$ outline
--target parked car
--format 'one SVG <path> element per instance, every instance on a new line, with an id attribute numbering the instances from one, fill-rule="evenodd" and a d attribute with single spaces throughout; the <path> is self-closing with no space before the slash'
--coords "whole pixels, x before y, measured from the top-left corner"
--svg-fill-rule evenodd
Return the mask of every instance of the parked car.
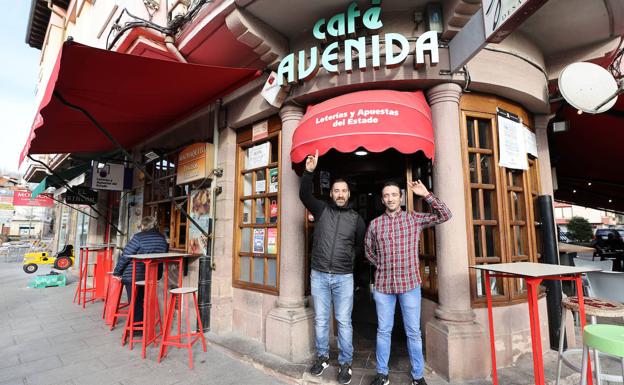
<path id="1" fill-rule="evenodd" d="M 592 246 L 598 249 L 609 251 L 624 250 L 624 236 L 619 232 L 624 230 L 610 229 L 597 229 L 592 242 Z"/>

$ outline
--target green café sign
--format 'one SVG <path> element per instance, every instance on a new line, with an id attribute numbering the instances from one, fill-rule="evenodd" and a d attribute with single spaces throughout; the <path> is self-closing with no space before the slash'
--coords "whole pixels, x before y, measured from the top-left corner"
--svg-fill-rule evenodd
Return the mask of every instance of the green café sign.
<path id="1" fill-rule="evenodd" d="M 382 28 L 383 24 L 380 18 L 381 10 L 381 0 L 372 0 L 372 6 L 365 11 L 360 10 L 355 2 L 351 3 L 345 12 L 334 15 L 328 21 L 324 18 L 317 21 L 313 28 L 313 36 L 317 39 L 326 42 L 329 36 L 345 40 L 331 42 L 320 52 L 319 47 L 313 47 L 308 50 L 302 50 L 288 55 L 280 62 L 277 72 L 277 82 L 280 86 L 285 84 L 313 78 L 321 67 L 331 73 L 352 72 L 354 67 L 354 59 L 357 59 L 356 68 L 364 71 L 367 66 L 367 57 L 371 58 L 373 69 L 380 69 L 383 56 L 385 68 L 392 68 L 400 65 L 405 61 L 411 50 L 410 43 L 404 35 L 397 33 L 385 33 L 382 40 L 379 34 L 354 38 L 345 38 L 355 36 L 356 28 L 360 24 L 365 28 L 371 31 L 376 31 Z M 431 63 L 439 63 L 439 57 L 437 31 L 428 31 L 418 37 L 415 46 L 415 62 L 422 65 L 425 61 L 425 52 L 429 51 L 431 58 Z M 340 51 L 344 52 L 344 63 L 338 63 L 338 55 Z M 384 47 L 382 51 L 382 42 Z"/>

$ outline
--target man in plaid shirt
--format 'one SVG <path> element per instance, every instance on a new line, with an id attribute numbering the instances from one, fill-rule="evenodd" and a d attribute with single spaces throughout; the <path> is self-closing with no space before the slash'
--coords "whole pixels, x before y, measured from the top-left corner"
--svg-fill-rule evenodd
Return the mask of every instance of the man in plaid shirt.
<path id="1" fill-rule="evenodd" d="M 419 272 L 418 245 L 420 233 L 424 229 L 449 220 L 452 215 L 447 206 L 435 196 L 419 181 L 408 182 L 408 189 L 415 194 L 424 198 L 433 209 L 433 213 L 406 212 L 401 210 L 401 190 L 396 182 L 387 182 L 382 189 L 382 201 L 386 209 L 382 215 L 371 221 L 365 237 L 365 255 L 376 267 L 374 292 L 378 321 L 376 344 L 377 375 L 371 385 L 388 385 L 388 366 L 395 309 L 397 299 L 401 306 L 412 370 L 413 385 L 426 385 L 424 375 L 424 363 L 420 328 L 421 280 Z"/>

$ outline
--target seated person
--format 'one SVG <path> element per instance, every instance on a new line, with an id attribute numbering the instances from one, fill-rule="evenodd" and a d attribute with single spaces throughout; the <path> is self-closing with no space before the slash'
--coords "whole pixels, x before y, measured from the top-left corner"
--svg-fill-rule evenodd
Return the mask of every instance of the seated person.
<path id="1" fill-rule="evenodd" d="M 141 231 L 133 236 L 124 249 L 122 254 L 119 259 L 113 273 L 113 277 L 121 280 L 126 289 L 129 302 L 132 297 L 132 272 L 133 268 L 132 259 L 128 257 L 130 255 L 168 252 L 169 247 L 165 238 L 159 231 L 157 219 L 151 216 L 147 216 L 142 219 L 140 226 Z M 134 322 L 141 322 L 143 319 L 143 297 L 144 299 L 143 287 L 138 287 L 134 310 Z M 145 279 L 145 265 L 142 263 L 136 263 L 135 281 L 140 281 Z M 159 265 L 159 278 L 161 274 L 161 268 Z"/>

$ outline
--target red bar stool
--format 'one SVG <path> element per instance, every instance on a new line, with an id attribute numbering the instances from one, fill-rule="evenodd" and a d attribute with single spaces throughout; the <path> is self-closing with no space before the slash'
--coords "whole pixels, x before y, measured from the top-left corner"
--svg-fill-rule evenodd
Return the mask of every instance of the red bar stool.
<path id="1" fill-rule="evenodd" d="M 104 305 L 102 313 L 102 319 L 106 319 L 107 310 L 107 306 L 109 303 L 109 295 L 111 292 L 112 277 L 113 273 L 112 271 L 108 271 L 110 272 L 106 272 L 106 276 L 107 282 L 105 293 Z"/>
<path id="2" fill-rule="evenodd" d="M 128 310 L 130 300 L 127 302 L 121 302 L 123 287 L 122 281 L 111 277 L 107 294 L 105 309 L 106 315 L 105 320 L 105 324 L 110 325 L 110 330 L 114 330 L 119 317 L 127 317 L 129 311 Z"/>
<path id="3" fill-rule="evenodd" d="M 171 289 L 169 302 L 165 317 L 165 325 L 160 349 L 158 359 L 158 363 L 167 353 L 167 346 L 174 346 L 180 348 L 187 348 L 189 353 L 189 368 L 193 369 L 192 346 L 197 340 L 201 340 L 203 351 L 206 352 L 206 344 L 203 332 L 203 328 L 199 314 L 197 298 L 196 296 L 197 288 L 183 287 Z M 182 308 L 184 308 L 186 321 L 186 330 L 183 335 L 178 321 L 178 335 L 170 335 L 171 324 L 173 319 L 174 313 L 178 312 L 178 320 L 182 319 Z M 189 313 L 189 294 L 192 294 L 193 301 L 199 328 L 197 332 L 191 332 Z M 186 343 L 181 342 L 183 338 L 186 338 Z M 181 305 L 176 308 L 176 301 Z"/>
<path id="4" fill-rule="evenodd" d="M 78 271 L 79 275 L 78 284 L 77 284 L 73 301 L 75 303 L 81 304 L 82 298 L 83 283 L 85 283 L 87 274 L 86 273 L 86 263 L 85 256 L 84 249 L 80 247 L 79 254 L 79 262 Z"/>
<path id="5" fill-rule="evenodd" d="M 144 295 L 143 310 L 143 321 L 134 321 L 134 305 L 136 301 L 137 287 L 141 287 L 145 288 L 145 281 L 136 281 L 132 292 L 132 296 L 128 305 L 129 309 L 128 309 L 126 322 L 122 336 L 122 347 L 128 340 L 131 351 L 135 342 L 140 342 L 144 346 L 146 342 L 145 323 L 146 309 L 148 305 L 148 300 L 145 296 L 145 290 L 143 290 Z M 154 325 L 159 327 L 162 334 L 162 323 L 157 296 L 155 296 L 150 300 L 155 301 L 154 307 L 156 310 L 156 321 Z M 134 339 L 133 333 L 137 330 L 143 331 L 140 339 Z"/>
<path id="6" fill-rule="evenodd" d="M 87 302 L 93 302 L 96 300 L 95 273 L 97 269 L 97 261 L 89 261 L 89 250 L 81 247 L 80 252 L 80 256 L 79 279 L 74 298 L 75 303 L 77 298 L 77 304 L 85 308 Z M 91 294 L 90 298 L 87 299 L 87 293 Z M 91 285 L 87 284 L 91 279 Z"/>

